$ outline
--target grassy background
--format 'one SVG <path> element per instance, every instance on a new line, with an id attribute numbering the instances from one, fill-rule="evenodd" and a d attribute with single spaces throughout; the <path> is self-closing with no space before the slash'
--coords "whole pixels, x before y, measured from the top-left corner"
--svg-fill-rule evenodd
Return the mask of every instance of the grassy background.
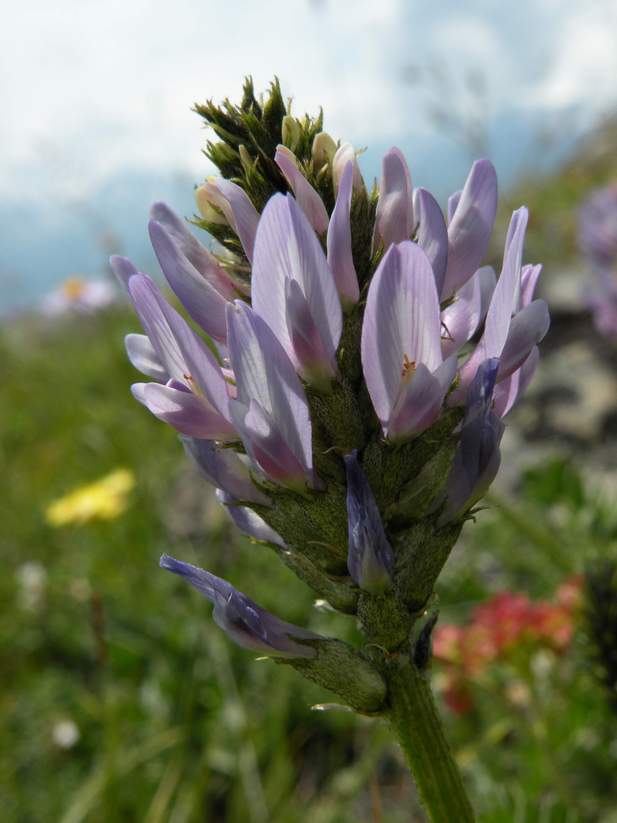
<path id="1" fill-rule="evenodd" d="M 0 723 L 0 793 L 6 823 L 143 821 L 147 823 L 213 821 L 342 823 L 421 820 L 415 795 L 399 753 L 381 724 L 340 712 L 313 712 L 311 706 L 332 698 L 285 667 L 260 661 L 229 643 L 209 619 L 209 605 L 181 581 L 157 569 L 162 551 L 208 567 L 287 620 L 349 639 L 357 637 L 352 619 L 315 609 L 311 595 L 267 550 L 236 535 L 208 488 L 187 463 L 174 434 L 131 399 L 127 389 L 136 376 L 125 357 L 121 338 L 138 325 L 126 309 L 118 308 L 88 319 L 73 318 L 51 324 L 33 317 L 8 324 L 0 331 L 0 475 L 4 481 L 0 504 Z M 532 823 L 617 820 L 617 718 L 595 676 L 583 626 L 565 657 L 533 650 L 474 684 L 474 711 L 461 717 L 445 710 L 448 731 L 484 822 Z M 463 621 L 471 608 L 497 590 L 512 589 L 549 599 L 564 580 L 583 569 L 586 558 L 612 553 L 617 539 L 617 517 L 612 501 L 585 481 L 584 460 L 555 444 L 553 456 L 538 461 L 530 450 L 527 470 L 467 528 L 441 582 L 442 622 Z M 527 200 L 537 215 L 528 259 L 572 260 L 572 206 L 599 177 L 593 162 L 548 179 L 513 194 L 513 200 Z M 113 521 L 52 529 L 43 517 L 48 502 L 119 467 L 131 468 L 137 479 L 127 512 Z M 67 749 L 54 742 L 54 728 L 67 718 L 77 725 L 80 739 Z M 29 591 L 23 577 L 34 562 L 45 571 L 41 587 Z M 566 233 L 570 246 L 560 259 L 555 250 L 555 226 Z M 522 682 L 526 699 L 511 697 Z"/>

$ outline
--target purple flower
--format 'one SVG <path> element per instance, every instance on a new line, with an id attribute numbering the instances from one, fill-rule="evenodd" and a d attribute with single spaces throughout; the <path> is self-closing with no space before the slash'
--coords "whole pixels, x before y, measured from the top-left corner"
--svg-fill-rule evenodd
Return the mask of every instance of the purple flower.
<path id="1" fill-rule="evenodd" d="M 230 400 L 230 410 L 234 424 L 244 443 L 247 452 L 267 477 L 274 482 L 294 487 L 313 485 L 315 481 L 312 464 L 311 423 L 304 390 L 290 360 L 274 333 L 262 318 L 240 300 L 228 308 L 228 333 L 230 358 L 237 385 L 237 398 Z"/>
<path id="2" fill-rule="evenodd" d="M 308 658 L 316 656 L 316 652 L 309 643 L 301 643 L 302 640 L 319 640 L 320 636 L 292 624 L 284 622 L 268 612 L 224 580 L 203 569 L 175 559 L 167 555 L 163 555 L 160 560 L 161 567 L 184 578 L 214 605 L 213 619 L 233 641 L 243 648 L 271 656 L 290 658 L 304 657 Z"/>
<path id="3" fill-rule="evenodd" d="M 484 332 L 471 356 L 460 370 L 460 386 L 452 395 L 451 403 L 459 403 L 464 400 L 465 394 L 480 365 L 487 359 L 500 358 L 500 364 L 497 379 L 498 383 L 507 378 L 519 369 L 527 359 L 536 345 L 545 335 L 549 325 L 548 307 L 543 300 L 528 301 L 532 296 L 539 271 L 533 267 L 525 269 L 526 275 L 525 289 L 522 280 L 522 256 L 524 239 L 528 216 L 527 209 L 521 208 L 513 214 L 507 236 L 502 272 L 494 289 L 484 324 Z"/>
<path id="4" fill-rule="evenodd" d="M 445 505 L 439 521 L 442 525 L 463 515 L 486 491 L 495 477 L 499 467 L 500 459 L 499 446 L 504 429 L 504 425 L 498 415 L 492 410 L 494 388 L 500 364 L 498 358 L 490 358 L 480 365 L 468 392 L 465 414 L 461 430 L 459 443 L 447 484 Z"/>
<path id="5" fill-rule="evenodd" d="M 361 588 L 371 593 L 380 593 L 391 586 L 394 569 L 394 555 L 383 526 L 379 510 L 372 491 L 357 459 L 357 453 L 353 452 L 345 457 L 347 489 L 348 539 L 348 569 L 353 580 Z"/>
<path id="6" fill-rule="evenodd" d="M 362 332 L 361 348 L 364 377 L 375 409 L 387 437 L 394 440 L 420 433 L 427 428 L 439 417 L 443 401 L 456 373 L 456 356 L 443 360 L 441 348 L 441 319 L 434 275 L 427 256 L 417 244 L 406 241 L 390 247 L 374 275 L 369 289 Z"/>
<path id="7" fill-rule="evenodd" d="M 160 369 L 159 378 L 168 378 L 164 385 L 160 383 L 139 383 L 132 386 L 133 395 L 156 416 L 169 423 L 182 433 L 189 436 L 223 440 L 238 439 L 231 421 L 227 384 L 219 366 L 211 352 L 176 311 L 168 305 L 156 286 L 148 277 L 138 274 L 129 279 L 129 293 L 150 343 L 150 348 L 140 339 L 141 352 L 137 350 L 134 339 L 126 345 L 133 352 L 133 362 L 138 366 L 145 366 L 146 375 L 151 376 Z"/>
<path id="8" fill-rule="evenodd" d="M 449 200 L 448 207 L 449 211 L 447 268 L 440 296 L 442 300 L 449 298 L 472 276 L 484 260 L 493 228 L 497 209 L 497 179 L 495 170 L 490 161 L 483 159 L 474 163 L 462 191 Z"/>
<path id="9" fill-rule="evenodd" d="M 336 374 L 335 356 L 342 330 L 342 313 L 335 282 L 316 234 L 305 216 L 292 197 L 277 194 L 270 199 L 261 217 L 257 232 L 252 274 L 252 306 L 256 313 L 265 320 L 297 369 L 308 382 L 325 383 Z"/>

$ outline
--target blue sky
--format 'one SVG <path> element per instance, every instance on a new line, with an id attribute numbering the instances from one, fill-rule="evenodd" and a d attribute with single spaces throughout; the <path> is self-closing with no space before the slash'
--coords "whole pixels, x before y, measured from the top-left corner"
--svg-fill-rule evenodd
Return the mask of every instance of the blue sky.
<path id="1" fill-rule="evenodd" d="M 78 271 L 101 272 L 103 256 L 96 232 L 113 231 L 129 252 L 146 260 L 144 222 L 151 199 L 164 197 L 185 214 L 191 210 L 191 185 L 210 171 L 200 151 L 205 135 L 190 105 L 206 98 L 237 97 L 243 74 L 252 73 L 258 89 L 278 74 L 297 111 L 314 111 L 323 104 L 330 133 L 369 148 L 362 163 L 369 174 L 378 173 L 380 153 L 394 142 L 405 149 L 416 181 L 442 194 L 459 186 L 469 159 L 458 134 L 447 128 L 440 131 L 426 114 L 427 78 L 435 69 L 444 73 L 439 98 L 465 109 L 470 104 L 464 80 L 471 73 L 480 74 L 486 87 L 484 109 L 490 152 L 505 182 L 533 157 L 534 139 L 540 129 L 550 131 L 562 145 L 615 104 L 617 5 L 613 0 L 523 0 L 511 5 L 480 0 L 425 3 L 401 0 L 265 0 L 261 2 L 196 0 L 106 0 L 33 0 L 27 3 L 6 2 L 0 34 L 0 69 L 5 80 L 0 90 L 2 175 L 0 179 L 0 216 L 6 231 L 0 251 L 0 308 L 29 302 L 57 281 Z"/>

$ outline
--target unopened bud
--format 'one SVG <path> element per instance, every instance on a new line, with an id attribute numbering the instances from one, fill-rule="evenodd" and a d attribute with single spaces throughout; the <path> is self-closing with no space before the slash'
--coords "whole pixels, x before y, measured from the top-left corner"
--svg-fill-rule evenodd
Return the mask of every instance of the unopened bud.
<path id="1" fill-rule="evenodd" d="M 312 160 L 314 168 L 317 172 L 326 164 L 332 162 L 337 149 L 336 143 L 328 133 L 324 132 L 319 132 L 313 140 L 312 151 Z"/>

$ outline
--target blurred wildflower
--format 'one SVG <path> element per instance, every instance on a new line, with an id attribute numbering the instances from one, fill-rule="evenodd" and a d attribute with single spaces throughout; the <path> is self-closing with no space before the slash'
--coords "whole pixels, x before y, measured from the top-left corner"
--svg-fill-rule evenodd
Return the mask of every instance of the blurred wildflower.
<path id="1" fill-rule="evenodd" d="M 579 247 L 586 258 L 595 277 L 595 288 L 587 290 L 590 295 L 589 302 L 594 314 L 595 324 L 600 332 L 610 337 L 617 337 L 617 181 L 608 186 L 595 190 L 582 205 L 579 212 Z"/>
<path id="2" fill-rule="evenodd" d="M 555 653 L 563 653 L 570 645 L 578 612 L 581 605 L 581 578 L 574 577 L 563 584 L 558 590 L 553 601 L 532 601 L 523 593 L 501 592 L 474 609 L 466 625 L 442 625 L 435 629 L 433 647 L 434 657 L 445 664 L 446 682 L 444 693 L 445 700 L 454 712 L 463 713 L 472 707 L 470 685 L 484 674 L 491 664 L 510 661 L 513 655 L 523 650 L 531 654 L 541 649 L 548 649 Z"/>
<path id="3" fill-rule="evenodd" d="M 41 563 L 34 561 L 29 561 L 19 566 L 16 572 L 16 576 L 18 585 L 18 595 L 21 605 L 28 610 L 34 610 L 38 608 L 42 601 L 44 594 L 47 581 L 47 572 L 45 568 Z"/>
<path id="4" fill-rule="evenodd" d="M 43 314 L 54 317 L 70 313 L 89 314 L 94 313 L 109 306 L 116 301 L 118 294 L 117 290 L 112 283 L 106 280 L 87 279 L 79 276 L 75 276 L 67 279 L 43 299 L 40 309 Z"/>
<path id="5" fill-rule="evenodd" d="M 70 749 L 80 740 L 80 732 L 76 723 L 70 719 L 64 719 L 54 724 L 52 731 L 52 740 L 57 747 L 64 749 Z"/>
<path id="6" fill-rule="evenodd" d="M 128 497 L 135 484 L 135 479 L 133 474 L 130 470 L 122 468 L 116 470 L 93 483 L 81 486 L 49 504 L 45 513 L 47 522 L 54 527 L 58 527 L 70 524 L 83 524 L 97 520 L 111 520 L 116 518 L 124 512 L 128 505 Z"/>

